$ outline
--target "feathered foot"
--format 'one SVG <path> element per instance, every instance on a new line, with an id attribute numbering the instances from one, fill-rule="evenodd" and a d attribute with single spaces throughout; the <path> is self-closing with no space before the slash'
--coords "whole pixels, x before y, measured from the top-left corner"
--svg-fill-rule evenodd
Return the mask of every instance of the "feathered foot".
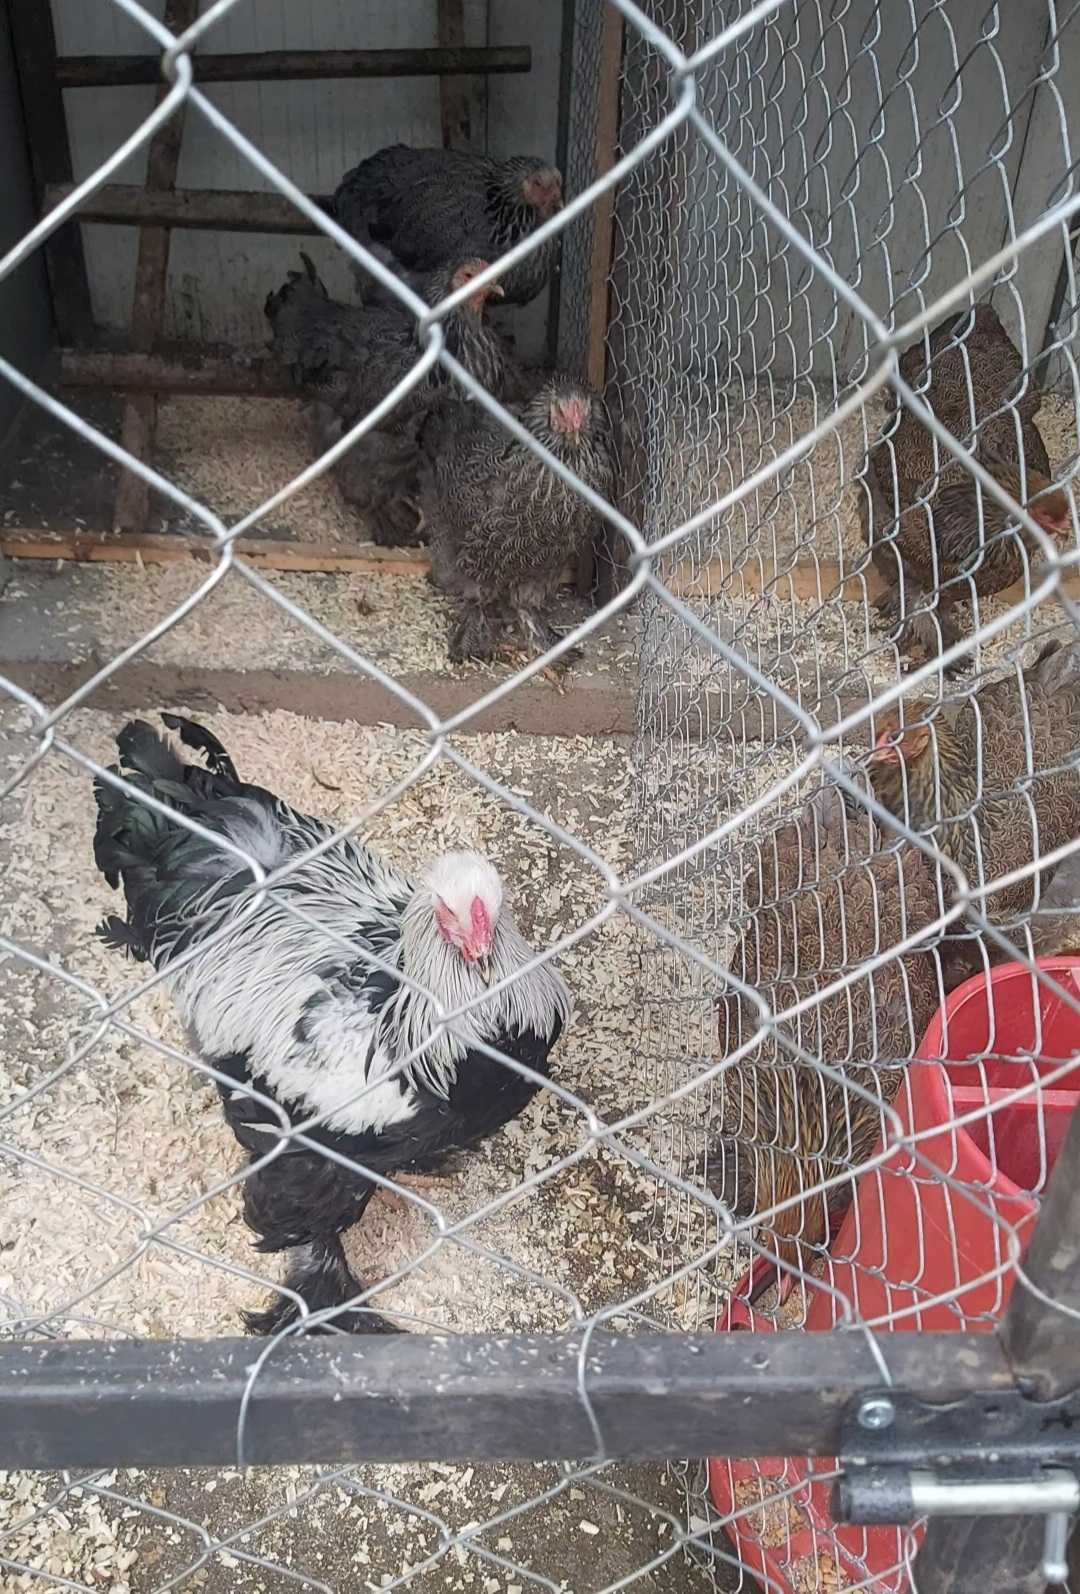
<path id="1" fill-rule="evenodd" d="M 293 1249 L 284 1286 L 304 1299 L 310 1313 L 318 1313 L 355 1299 L 367 1287 L 351 1272 L 339 1238 L 335 1235 Z M 330 1319 L 300 1332 L 325 1335 L 336 1330 L 358 1334 L 387 1334 L 401 1332 L 375 1311 L 365 1308 L 340 1310 Z M 244 1312 L 242 1317 L 249 1334 L 266 1336 L 276 1334 L 298 1322 L 301 1315 L 296 1303 L 284 1294 L 276 1294 L 268 1308 L 261 1312 Z"/>
<path id="2" fill-rule="evenodd" d="M 912 578 L 908 577 L 905 584 L 903 613 L 899 591 L 894 586 L 875 600 L 875 606 L 890 630 L 890 640 L 908 657 L 917 652 L 923 656 L 920 662 L 938 657 L 962 638 L 962 631 L 947 605 L 933 601 L 931 594 Z M 963 667 L 961 662 L 946 667 L 945 674 L 952 674 Z"/>
<path id="3" fill-rule="evenodd" d="M 528 606 L 521 606 L 514 610 L 517 626 L 526 644 L 539 653 L 546 653 L 563 640 L 563 634 L 558 630 L 536 609 Z M 576 646 L 568 650 L 549 666 L 550 672 L 564 674 L 584 657 L 583 650 Z"/>
<path id="4" fill-rule="evenodd" d="M 378 546 L 391 547 L 412 547 L 421 545 L 426 538 L 425 521 L 420 509 L 411 498 L 403 496 L 383 502 L 371 518 L 372 541 Z"/>
<path id="5" fill-rule="evenodd" d="M 449 657 L 452 662 L 462 662 L 466 660 L 490 661 L 495 655 L 502 624 L 501 618 L 492 610 L 473 604 L 464 605 L 449 645 Z"/>

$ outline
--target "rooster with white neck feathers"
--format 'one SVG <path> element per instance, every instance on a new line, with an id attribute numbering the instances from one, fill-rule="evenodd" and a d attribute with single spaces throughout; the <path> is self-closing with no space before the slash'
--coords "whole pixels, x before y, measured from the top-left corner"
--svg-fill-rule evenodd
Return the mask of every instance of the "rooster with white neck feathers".
<path id="1" fill-rule="evenodd" d="M 535 955 L 516 928 L 495 868 L 476 853 L 448 852 L 436 859 L 421 882 L 411 880 L 354 840 L 341 841 L 295 865 L 256 907 L 251 871 L 237 856 L 99 779 L 95 860 L 111 886 L 124 888 L 127 918 L 107 917 L 99 932 L 107 943 L 163 970 L 179 964 L 166 983 L 199 1056 L 231 1084 L 218 1084 L 226 1118 L 253 1165 L 244 1182 L 244 1214 L 261 1250 L 291 1252 L 285 1287 L 315 1312 L 333 1309 L 332 1324 L 352 1332 L 389 1332 L 391 1326 L 367 1307 L 347 1307 L 366 1287 L 349 1269 L 339 1235 L 358 1220 L 378 1187 L 361 1169 L 384 1175 L 435 1170 L 444 1158 L 491 1135 L 521 1112 L 541 1085 L 481 1049 L 486 1047 L 546 1078 L 549 1055 L 570 1013 L 570 993 L 549 964 L 521 972 Z M 141 721 L 130 722 L 117 737 L 122 778 L 254 859 L 268 875 L 331 839 L 334 828 L 240 778 L 223 746 L 203 726 L 166 714 L 164 723 L 205 756 L 206 768 L 185 762 L 167 740 Z M 246 1318 L 253 1332 L 276 1333 L 301 1315 L 295 1300 L 280 1293 L 266 1311 Z M 282 1142 L 284 1118 L 309 1144 L 287 1137 L 280 1155 L 263 1162 Z M 347 1167 L 323 1154 L 322 1146 L 360 1168 Z M 459 1015 L 440 1029 L 439 1012 Z"/>

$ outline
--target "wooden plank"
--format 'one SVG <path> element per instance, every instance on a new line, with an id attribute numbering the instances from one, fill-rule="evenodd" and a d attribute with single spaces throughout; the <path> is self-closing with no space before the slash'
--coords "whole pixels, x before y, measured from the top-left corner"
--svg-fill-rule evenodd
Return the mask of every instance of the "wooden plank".
<path id="1" fill-rule="evenodd" d="M 251 191 L 213 190 L 178 190 L 168 193 L 150 193 L 138 185 L 105 185 L 80 206 L 79 215 L 83 222 L 141 226 L 153 225 L 199 230 L 308 236 L 317 235 L 319 231 L 282 195 Z M 52 209 L 71 192 L 71 183 L 50 184 L 45 195 L 45 209 Z M 322 209 L 329 210 L 330 196 L 311 196 Z"/>
<path id="2" fill-rule="evenodd" d="M 882 589 L 881 579 L 872 565 L 858 574 L 845 573 L 837 561 L 824 561 L 779 567 L 769 561 L 751 561 L 734 569 L 715 559 L 697 571 L 675 566 L 662 571 L 666 587 L 679 597 L 701 601 L 752 598 L 766 591 L 781 600 L 810 601 L 842 598 L 848 602 L 874 598 Z M 10 528 L 0 530 L 0 553 L 13 558 L 73 560 L 79 562 L 169 564 L 217 557 L 213 543 L 175 535 L 132 534 L 107 536 L 99 533 Z M 265 538 L 240 538 L 235 545 L 238 555 L 263 569 L 299 572 L 392 574 L 426 579 L 431 564 L 426 550 L 360 545 L 353 551 Z M 1071 572 L 1064 581 L 1068 594 L 1080 597 L 1080 572 Z M 1018 584 L 1001 595 L 1011 603 L 1024 598 L 1024 585 Z M 576 574 L 568 568 L 562 579 L 572 585 Z"/>
<path id="3" fill-rule="evenodd" d="M 592 385 L 602 392 L 606 384 L 610 282 L 614 232 L 615 190 L 608 190 L 594 203 L 592 247 L 589 271 L 589 298 L 586 373 Z M 614 5 L 605 7 L 602 23 L 597 89 L 598 99 L 593 176 L 600 177 L 615 165 L 619 133 L 621 72 L 623 53 L 623 17 Z M 606 524 L 600 526 L 593 544 L 579 562 L 577 586 L 582 596 L 595 589 L 600 602 L 608 601 L 617 586 L 617 574 L 623 565 L 621 536 Z"/>
<path id="4" fill-rule="evenodd" d="M 333 669 L 262 669 L 154 663 L 140 655 L 87 696 L 83 705 L 115 714 L 156 713 L 165 705 L 183 705 L 190 711 L 224 710 L 247 715 L 273 712 L 285 704 L 298 716 L 356 725 L 379 725 L 411 730 L 425 728 L 414 712 L 396 695 L 341 661 Z M 630 737 L 637 726 L 637 693 L 634 685 L 616 685 L 609 670 L 598 676 L 578 670 L 570 690 L 541 678 L 527 682 L 478 713 L 470 722 L 470 733 L 505 732 L 544 737 Z M 506 679 L 512 665 L 472 668 L 465 677 L 430 670 L 397 675 L 398 686 L 429 706 L 439 717 L 450 718 L 469 710 L 479 697 Z M 94 674 L 94 664 L 0 658 L 0 668 L 6 679 L 51 707 L 65 701 Z M 695 702 L 692 711 L 682 704 L 688 738 L 722 733 L 726 721 Z M 680 703 L 658 707 L 675 721 Z M 765 733 L 775 742 L 777 726 L 771 716 Z M 763 734 L 757 722 L 748 731 L 747 739 Z"/>
<path id="5" fill-rule="evenodd" d="M 64 353 L 60 363 L 60 381 L 67 387 L 196 395 L 207 394 L 268 397 L 296 396 L 296 385 L 286 368 L 271 361 L 221 358 L 183 349 L 167 356 L 159 354 Z"/>
<path id="6" fill-rule="evenodd" d="M 197 54 L 194 65 L 197 82 L 270 82 L 427 77 L 466 77 L 478 74 L 526 74 L 532 69 L 532 52 L 529 46 L 465 47 L 463 43 L 441 48 L 320 51 L 271 51 L 229 54 Z M 161 80 L 161 57 L 150 55 L 84 55 L 57 59 L 56 76 L 61 88 L 87 88 L 155 84 Z"/>
<path id="7" fill-rule="evenodd" d="M 166 227 L 141 228 L 134 286 L 130 337 L 135 352 L 151 353 L 161 337 L 165 311 L 171 234 Z M 146 183 L 146 192 L 170 192 L 176 187 L 186 107 L 182 104 L 156 133 L 149 144 Z M 152 459 L 158 404 L 153 391 L 130 395 L 125 404 L 120 443 L 134 457 L 147 463 Z M 150 488 L 144 479 L 133 472 L 121 471 L 113 517 L 113 530 L 142 532 L 146 529 L 150 508 Z M 186 31 L 197 20 L 199 0 L 165 0 L 164 25 L 175 37 Z M 169 92 L 169 85 L 162 81 L 155 99 L 159 105 Z"/>
<path id="8" fill-rule="evenodd" d="M 74 175 L 63 96 L 56 72 L 57 57 L 51 5 L 40 0 L 7 0 L 30 161 L 39 204 L 50 209 L 44 197 L 52 185 L 71 185 Z M 92 306 L 81 231 L 73 221 L 61 227 L 45 245 L 45 258 L 50 287 L 53 318 L 60 341 L 69 345 L 87 342 L 93 331 Z"/>
<path id="9" fill-rule="evenodd" d="M 478 117 L 482 110 L 481 98 L 482 90 L 478 88 L 476 79 L 443 76 L 440 81 L 440 116 L 443 147 L 447 149 L 480 150 L 483 143 Z M 438 0 L 438 40 L 440 48 L 461 51 L 465 45 L 465 27 L 464 0 Z"/>
<path id="10" fill-rule="evenodd" d="M 593 205 L 594 229 L 589 278 L 589 319 L 587 373 L 590 383 L 603 390 L 606 374 L 606 340 L 609 311 L 609 296 L 615 199 L 614 190 L 608 189 Z M 594 162 L 594 177 L 599 178 L 611 170 L 615 163 L 619 129 L 620 88 L 623 47 L 623 17 L 614 6 L 607 6 L 604 11 L 600 48 L 597 121 Z"/>
<path id="11" fill-rule="evenodd" d="M 152 462 L 157 413 L 157 400 L 154 392 L 142 392 L 129 395 L 125 402 L 122 420 L 120 443 L 131 456 L 145 463 Z M 113 511 L 113 530 L 139 532 L 145 530 L 149 516 L 151 488 L 143 478 L 133 472 L 120 469 Z"/>
<path id="12" fill-rule="evenodd" d="M 195 561 L 210 562 L 218 558 L 215 546 L 210 540 L 155 534 L 108 534 L 16 528 L 0 531 L 0 551 L 11 557 L 97 563 L 171 564 Z M 235 545 L 239 555 L 262 569 L 298 572 L 393 574 L 426 578 L 431 563 L 426 552 L 364 545 L 354 553 L 272 539 L 240 538 Z"/>

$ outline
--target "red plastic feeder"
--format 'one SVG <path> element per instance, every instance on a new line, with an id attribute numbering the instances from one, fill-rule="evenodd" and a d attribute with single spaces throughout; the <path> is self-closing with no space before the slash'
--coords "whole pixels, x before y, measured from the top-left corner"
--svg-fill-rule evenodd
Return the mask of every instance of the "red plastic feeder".
<path id="1" fill-rule="evenodd" d="M 1009 1254 L 1009 1228 L 1025 1239 L 1080 1094 L 1080 1015 L 1017 963 L 992 970 L 990 1009 L 984 973 L 955 989 L 926 1032 L 894 1105 L 906 1131 L 915 1131 L 921 1156 L 977 1198 L 977 1206 L 903 1148 L 858 1179 L 854 1201 L 832 1248 L 823 1281 L 849 1300 L 860 1321 L 882 1330 L 991 1330 L 1000 1316 L 1015 1281 Z M 838 1526 L 829 1515 L 832 1465 L 824 1458 L 714 1459 L 709 1464 L 710 1489 L 716 1508 L 726 1517 L 739 1513 L 727 1527 L 746 1566 L 792 1594 L 866 1580 L 883 1594 L 900 1594 L 909 1587 L 905 1563 L 908 1529 Z M 776 1323 L 747 1305 L 751 1290 L 770 1265 L 760 1258 L 736 1287 L 716 1329 L 776 1333 Z M 826 1290 L 809 1288 L 803 1325 L 810 1331 L 830 1330 L 842 1319 L 840 1304 Z M 1038 966 L 1080 1001 L 1080 956 L 1039 960 Z M 789 1298 L 795 1281 L 787 1276 L 780 1299 Z"/>

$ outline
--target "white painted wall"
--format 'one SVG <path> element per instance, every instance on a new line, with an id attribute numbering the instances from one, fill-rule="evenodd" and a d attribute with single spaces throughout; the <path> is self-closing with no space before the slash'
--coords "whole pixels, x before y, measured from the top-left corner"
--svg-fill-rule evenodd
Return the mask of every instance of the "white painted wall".
<path id="1" fill-rule="evenodd" d="M 354 82 L 209 85 L 206 93 L 262 151 L 308 192 L 331 192 L 347 169 L 381 146 L 398 140 L 423 146 L 440 143 L 439 94 L 436 78 Z M 298 240 L 279 237 L 178 231 L 173 233 L 166 336 L 247 345 L 264 342 L 263 301 L 296 262 Z M 214 52 L 431 46 L 437 41 L 436 0 L 247 0 L 233 8 L 207 38 L 205 48 Z M 558 99 L 559 3 L 530 4 L 528 0 L 467 0 L 467 43 L 529 43 L 534 50 L 531 76 L 490 80 L 489 145 L 495 154 L 524 149 L 554 158 Z M 76 177 L 86 176 L 132 129 L 154 104 L 152 87 L 68 91 L 65 97 Z M 95 319 L 121 330 L 129 324 L 137 234 L 130 228 L 87 226 L 85 231 Z M 60 53 L 147 52 L 147 39 L 111 0 L 52 0 Z M 181 187 L 260 189 L 269 185 L 195 113 L 188 113 L 179 173 Z M 333 245 L 313 243 L 312 252 L 332 289 L 348 294 L 348 274 Z M 115 181 L 141 182 L 145 174 L 145 155 L 131 160 Z M 531 342 L 543 336 L 544 306 L 530 311 Z M 160 17 L 164 0 L 146 0 L 148 8 Z"/>
<path id="2" fill-rule="evenodd" d="M 703 85 L 703 102 L 729 151 L 815 248 L 884 320 L 905 321 L 987 259 L 1041 211 L 1080 152 L 1069 147 L 1080 131 L 1080 27 L 1064 29 L 1059 67 L 1051 78 L 1043 70 L 1050 21 L 1045 0 L 1025 0 L 996 7 L 998 27 L 983 0 L 852 0 L 842 7 L 798 0 L 716 64 Z M 862 323 L 836 291 L 756 209 L 735 180 L 700 145 L 691 150 L 681 189 L 684 231 L 674 252 L 681 290 L 710 295 L 713 351 L 745 372 L 808 373 L 831 384 L 859 365 L 868 342 Z M 1040 350 L 1064 245 L 1060 233 L 1024 256 L 1011 285 L 997 290 L 997 306 L 1032 359 Z M 710 9 L 691 0 L 687 10 L 704 16 L 706 37 L 746 8 L 739 0 L 721 0 Z M 710 352 L 700 345 L 692 352 L 695 363 Z"/>

